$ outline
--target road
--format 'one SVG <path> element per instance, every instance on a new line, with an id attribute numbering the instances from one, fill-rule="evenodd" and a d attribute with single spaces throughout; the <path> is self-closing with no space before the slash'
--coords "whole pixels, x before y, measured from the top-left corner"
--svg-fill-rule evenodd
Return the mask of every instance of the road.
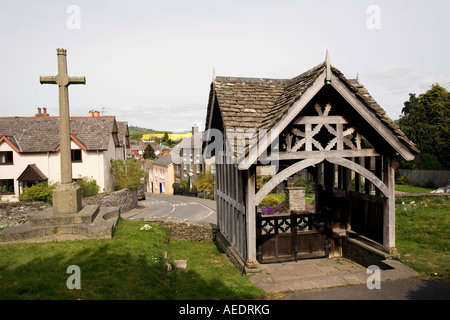
<path id="1" fill-rule="evenodd" d="M 202 221 L 217 224 L 217 216 L 215 210 L 213 210 L 213 201 L 208 201 L 206 205 L 201 203 L 201 199 L 181 196 L 177 196 L 161 194 L 146 193 L 146 200 L 139 201 L 139 208 L 143 208 L 138 213 L 131 218 L 136 219 L 150 217 L 172 217 L 181 218 L 198 221 Z"/>

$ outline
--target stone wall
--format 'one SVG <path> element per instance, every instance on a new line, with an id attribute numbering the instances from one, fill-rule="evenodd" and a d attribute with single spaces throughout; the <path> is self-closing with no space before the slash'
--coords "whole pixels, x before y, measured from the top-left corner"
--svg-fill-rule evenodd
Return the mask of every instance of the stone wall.
<path id="1" fill-rule="evenodd" d="M 97 205 L 107 207 L 120 206 L 120 213 L 124 213 L 138 206 L 137 189 L 124 189 L 115 192 L 102 194 L 82 199 L 82 205 Z"/>
<path id="2" fill-rule="evenodd" d="M 158 217 L 147 217 L 142 220 L 147 221 L 155 224 L 160 225 L 166 228 L 170 231 L 172 237 L 176 239 L 191 241 L 212 241 L 216 239 L 217 227 L 215 224 L 207 223 L 208 222 L 195 221 L 179 218 L 174 218 L 166 217 L 168 218 Z"/>
<path id="3" fill-rule="evenodd" d="M 37 211 L 41 211 L 51 206 L 49 203 L 37 201 L 35 202 L 0 202 L 0 228 L 11 227 L 15 226 L 28 220 L 28 216 L 33 212 Z"/>

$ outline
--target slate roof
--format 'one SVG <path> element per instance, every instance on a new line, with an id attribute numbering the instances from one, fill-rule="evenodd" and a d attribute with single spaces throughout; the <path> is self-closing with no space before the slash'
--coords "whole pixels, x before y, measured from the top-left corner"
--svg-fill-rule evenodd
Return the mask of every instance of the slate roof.
<path id="1" fill-rule="evenodd" d="M 117 121 L 118 133 L 118 137 L 120 142 L 122 142 L 125 138 L 126 143 L 126 147 L 128 147 L 130 144 L 129 136 L 130 136 L 129 132 L 128 123 L 127 121 Z"/>
<path id="2" fill-rule="evenodd" d="M 44 152 L 55 152 L 59 146 L 59 117 L 6 117 L 0 119 L 0 137 L 5 136 L 21 153 Z M 116 146 L 118 146 L 118 138 L 117 140 L 118 128 L 114 116 L 103 116 L 99 117 L 71 117 L 70 122 L 71 134 L 87 151 L 102 150 L 107 150 L 109 144 L 109 140 L 112 134 Z"/>
<path id="3" fill-rule="evenodd" d="M 326 69 L 325 62 L 292 79 L 274 79 L 231 77 L 216 76 L 212 83 L 211 87 L 206 119 L 206 129 L 207 131 L 214 104 L 214 95 L 217 100 L 225 129 L 232 129 L 236 131 L 249 129 L 260 130 L 270 130 L 290 108 L 307 90 Z M 420 152 L 415 146 L 387 115 L 371 96 L 365 88 L 355 80 L 349 80 L 337 69 L 331 66 L 331 70 L 344 84 L 388 129 L 392 131 L 407 148 L 414 153 Z"/>
<path id="4" fill-rule="evenodd" d="M 45 176 L 45 174 L 35 165 L 37 164 L 31 164 L 26 167 L 26 168 L 22 173 L 17 179 L 19 181 L 45 181 L 49 179 Z"/>
<path id="5" fill-rule="evenodd" d="M 168 167 L 169 166 L 173 163 L 172 160 L 172 155 L 170 154 L 164 154 L 164 155 L 157 159 L 153 161 L 153 164 L 156 165 Z"/>

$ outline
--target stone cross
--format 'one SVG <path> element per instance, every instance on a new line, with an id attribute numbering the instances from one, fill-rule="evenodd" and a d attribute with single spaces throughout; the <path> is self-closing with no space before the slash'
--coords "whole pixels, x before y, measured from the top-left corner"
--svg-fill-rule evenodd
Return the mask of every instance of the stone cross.
<path id="1" fill-rule="evenodd" d="M 77 213 L 81 208 L 81 197 L 79 188 L 72 184 L 71 142 L 70 133 L 70 119 L 69 110 L 68 87 L 71 84 L 85 84 L 85 77 L 69 77 L 67 73 L 67 63 L 66 56 L 67 50 L 63 49 L 57 49 L 58 65 L 58 74 L 55 76 L 40 76 L 40 84 L 57 84 L 59 87 L 59 114 L 60 136 L 60 154 L 61 176 L 61 183 L 55 191 L 53 199 L 54 209 L 55 213 Z"/>
<path id="2" fill-rule="evenodd" d="M 57 49 L 58 65 L 58 74 L 55 76 L 40 76 L 40 84 L 58 84 L 59 88 L 59 109 L 60 131 L 61 179 L 61 183 L 64 184 L 72 183 L 71 147 L 70 134 L 70 120 L 69 111 L 68 88 L 69 84 L 85 84 L 85 77 L 68 77 L 67 72 L 66 49 Z"/>

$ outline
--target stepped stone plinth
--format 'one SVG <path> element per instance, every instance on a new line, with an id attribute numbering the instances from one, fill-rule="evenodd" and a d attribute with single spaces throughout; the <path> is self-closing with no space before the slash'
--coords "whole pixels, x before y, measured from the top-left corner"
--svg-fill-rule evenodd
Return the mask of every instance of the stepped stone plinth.
<path id="1" fill-rule="evenodd" d="M 100 238 L 112 238 L 118 220 L 120 215 L 120 207 L 100 207 L 97 205 L 88 205 L 75 214 L 55 214 L 52 208 L 30 214 L 29 220 L 24 224 L 14 227 L 6 229 L 0 232 L 0 243 L 17 242 L 28 242 L 51 241 L 79 239 Z"/>

